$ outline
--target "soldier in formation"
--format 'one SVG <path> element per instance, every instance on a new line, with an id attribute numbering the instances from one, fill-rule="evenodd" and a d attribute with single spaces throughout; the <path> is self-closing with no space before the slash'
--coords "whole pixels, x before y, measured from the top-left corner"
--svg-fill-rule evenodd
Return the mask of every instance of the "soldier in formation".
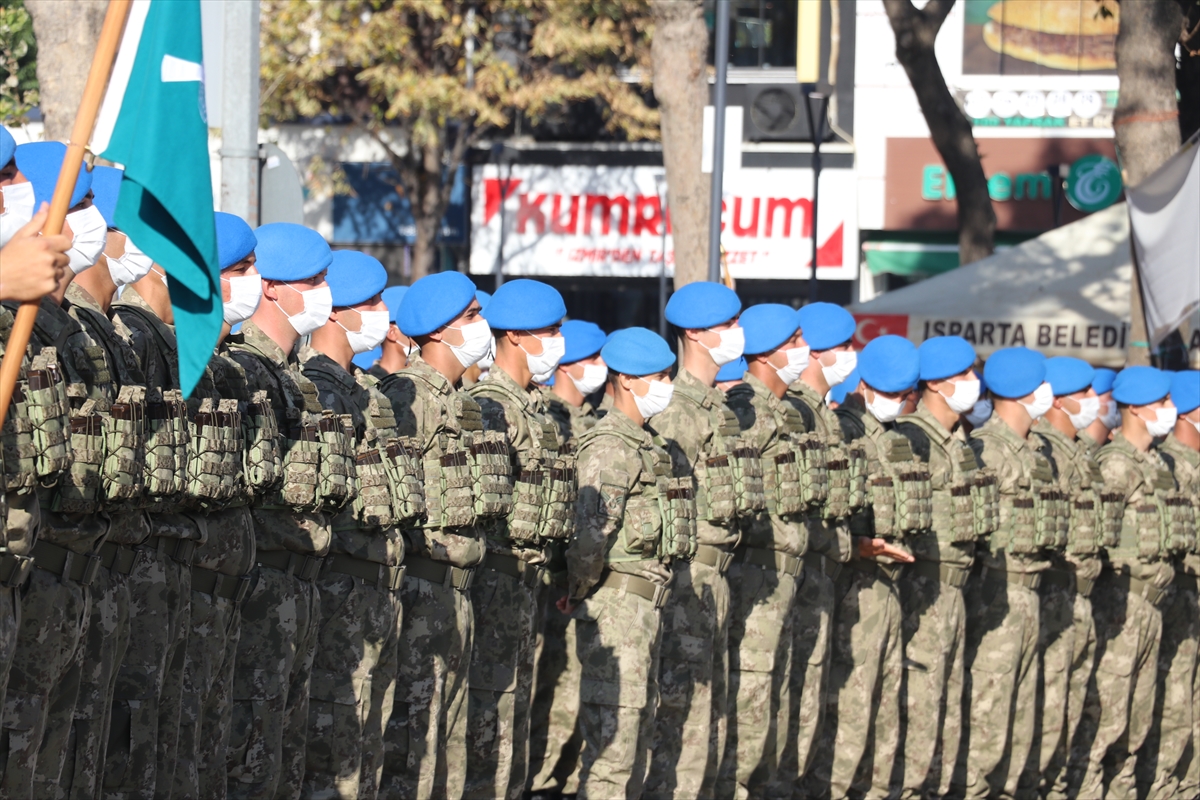
<path id="1" fill-rule="evenodd" d="M 113 224 L 120 170 L 84 170 L 74 186 L 63 236 L 38 237 L 66 150 L 56 143 L 17 146 L 0 134 L 1 338 L 6 343 L 17 303 L 43 298 L 3 431 L 3 546 L 0 556 L 0 790 L 5 797 L 508 797 L 565 792 L 584 797 L 1190 797 L 1200 789 L 1196 748 L 1200 465 L 1200 374 L 1131 367 L 1117 373 L 1015 347 L 993 353 L 983 365 L 962 338 L 876 339 L 855 357 L 850 314 L 829 304 L 742 306 L 731 289 L 701 282 L 678 291 L 667 308 L 676 348 L 644 328 L 606 335 L 592 324 L 569 320 L 560 294 L 539 281 L 512 280 L 484 304 L 466 275 L 438 272 L 401 291 L 369 255 L 332 251 L 317 233 L 289 223 L 252 228 L 231 214 L 214 215 L 224 322 L 214 354 L 190 398 L 181 394 L 169 275 Z M 464 392 L 464 376 L 486 356 L 495 362 Z"/>

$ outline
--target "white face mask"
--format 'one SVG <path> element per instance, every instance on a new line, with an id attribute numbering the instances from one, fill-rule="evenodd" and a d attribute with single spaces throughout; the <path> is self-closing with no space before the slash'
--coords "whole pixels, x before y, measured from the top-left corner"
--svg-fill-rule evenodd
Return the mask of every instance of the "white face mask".
<path id="1" fill-rule="evenodd" d="M 993 406 L 990 400 L 983 399 L 976 402 L 970 411 L 963 416 L 973 427 L 977 428 L 986 423 L 993 413 Z"/>
<path id="2" fill-rule="evenodd" d="M 973 409 L 980 396 L 981 386 L 979 379 L 972 378 L 964 381 L 957 381 L 953 383 L 954 389 L 952 395 L 948 397 L 943 394 L 950 409 L 958 414 L 965 414 Z"/>
<path id="3" fill-rule="evenodd" d="M 865 400 L 866 408 L 879 422 L 884 423 L 892 422 L 900 416 L 904 405 L 902 401 L 886 397 L 878 392 L 874 392 L 874 400 Z"/>
<path id="4" fill-rule="evenodd" d="M 1087 428 L 1091 423 L 1098 418 L 1100 402 L 1098 397 L 1085 397 L 1077 400 L 1080 408 L 1079 412 L 1075 414 L 1067 412 L 1068 417 L 1077 431 Z"/>
<path id="5" fill-rule="evenodd" d="M 0 215 L 0 247 L 5 244 L 25 225 L 33 218 L 34 192 L 32 182 L 0 187 L 4 197 L 4 210 Z"/>
<path id="6" fill-rule="evenodd" d="M 327 322 L 332 309 L 332 296 L 330 287 L 326 286 L 300 291 L 289 285 L 286 287 L 303 295 L 304 305 L 303 310 L 294 316 L 285 315 L 292 326 L 301 337 L 309 334 L 321 327 Z"/>
<path id="7" fill-rule="evenodd" d="M 1032 420 L 1038 420 L 1052 407 L 1054 398 L 1052 387 L 1047 383 L 1044 382 L 1037 387 L 1033 393 L 1034 398 L 1033 402 L 1029 404 L 1021 403 L 1025 408 Z"/>
<path id="8" fill-rule="evenodd" d="M 527 355 L 527 365 L 531 373 L 533 382 L 538 383 L 545 383 L 551 377 L 565 353 L 565 339 L 561 336 L 540 338 L 542 349 L 541 353 L 534 355 L 521 348 Z"/>
<path id="9" fill-rule="evenodd" d="M 355 354 L 359 354 L 373 349 L 381 344 L 387 333 L 390 324 L 388 311 L 360 311 L 360 329 L 356 331 L 347 330 L 339 321 L 338 325 L 346 331 L 348 343 Z"/>
<path id="10" fill-rule="evenodd" d="M 570 375 L 572 381 L 579 392 L 584 395 L 589 395 L 598 390 L 606 382 L 608 375 L 608 369 L 604 364 L 583 364 L 583 378 L 575 378 L 574 375 Z"/>
<path id="11" fill-rule="evenodd" d="M 716 365 L 720 367 L 741 357 L 744 351 L 745 336 L 742 327 L 734 327 L 718 332 L 720 340 L 717 346 L 708 349 L 711 357 Z"/>
<path id="12" fill-rule="evenodd" d="M 135 283 L 150 273 L 154 261 L 142 251 L 126 236 L 124 252 L 122 256 L 115 258 L 111 257 L 107 259 L 110 275 L 114 283 L 119 287 Z"/>
<path id="13" fill-rule="evenodd" d="M 478 360 L 475 365 L 479 367 L 482 372 L 487 372 L 494 363 L 496 344 L 494 336 L 491 336 L 487 351 Z"/>
<path id="14" fill-rule="evenodd" d="M 643 378 L 638 378 L 649 386 L 648 393 L 644 396 L 633 395 L 636 406 L 643 419 L 647 420 L 665 410 L 673 397 L 674 385 L 657 380 L 647 380 Z"/>
<path id="15" fill-rule="evenodd" d="M 1104 411 L 1100 414 L 1099 418 L 1103 425 L 1109 430 L 1113 430 L 1120 426 L 1121 422 L 1120 410 L 1116 401 L 1110 398 L 1106 403 Z"/>
<path id="16" fill-rule="evenodd" d="M 853 372 L 857 365 L 857 353 L 853 351 L 835 351 L 835 364 L 828 366 L 822 366 L 822 372 L 830 388 L 839 385 Z"/>
<path id="17" fill-rule="evenodd" d="M 1158 438 L 1168 435 L 1174 428 L 1178 417 L 1177 409 L 1173 406 L 1156 409 L 1156 419 L 1146 421 L 1147 432 L 1153 437 Z"/>
<path id="18" fill-rule="evenodd" d="M 1200 421 L 1185 420 L 1194 427 L 1195 427 L 1198 433 L 1200 433 Z"/>
<path id="19" fill-rule="evenodd" d="M 494 345 L 494 341 L 489 324 L 486 320 L 481 319 L 458 328 L 463 338 L 463 343 L 459 345 L 447 344 L 463 367 L 468 368 L 481 360 L 490 350 Z"/>
<path id="20" fill-rule="evenodd" d="M 810 349 L 807 345 L 786 350 L 787 366 L 774 368 L 777 375 L 785 384 L 789 385 L 797 380 L 808 364 L 810 359 Z"/>
<path id="21" fill-rule="evenodd" d="M 262 280 L 258 273 L 220 279 L 230 285 L 230 300 L 224 302 L 223 314 L 225 323 L 235 325 L 248 319 L 256 312 L 262 297 Z"/>
<path id="22" fill-rule="evenodd" d="M 74 236 L 71 248 L 67 251 L 70 269 L 77 275 L 94 265 L 105 248 L 107 237 L 107 226 L 99 210 L 93 206 L 67 214 L 66 219 Z"/>

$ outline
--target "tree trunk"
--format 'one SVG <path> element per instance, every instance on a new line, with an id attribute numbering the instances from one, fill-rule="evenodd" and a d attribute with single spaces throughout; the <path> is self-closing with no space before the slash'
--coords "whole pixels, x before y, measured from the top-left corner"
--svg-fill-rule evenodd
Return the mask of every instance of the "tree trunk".
<path id="1" fill-rule="evenodd" d="M 703 109 L 709 102 L 707 59 L 708 32 L 703 17 L 703 3 L 699 0 L 651 0 L 655 28 L 651 49 L 653 68 L 653 90 L 660 108 L 663 157 L 667 181 L 668 202 L 674 245 L 674 285 L 676 289 L 691 282 L 706 280 L 708 271 L 708 223 L 710 199 L 710 176 L 701 171 L 703 138 Z"/>
<path id="2" fill-rule="evenodd" d="M 1114 131 L 1124 184 L 1135 187 L 1175 153 L 1180 146 L 1179 109 L 1176 100 L 1176 65 L 1174 51 L 1184 20 L 1179 3 L 1175 0 L 1140 0 L 1136 3 L 1122 2 L 1116 46 L 1116 58 L 1119 83 L 1118 101 L 1114 116 Z M 1147 366 L 1150 362 L 1148 336 L 1140 294 L 1140 279 L 1135 273 L 1131 286 L 1131 320 L 1127 364 Z"/>
<path id="3" fill-rule="evenodd" d="M 26 0 L 25 5 L 31 16 L 38 47 L 37 74 L 40 87 L 40 108 L 44 121 L 44 139 L 49 140 L 65 140 L 69 138 L 102 26 L 107 6 L 106 0 L 75 0 L 67 4 L 59 0 Z"/>
<path id="4" fill-rule="evenodd" d="M 930 131 L 932 140 L 954 181 L 957 197 L 960 266 L 988 256 L 993 252 L 996 218 L 970 123 L 953 99 L 936 58 L 935 39 L 955 0 L 931 0 L 919 11 L 910 0 L 883 0 L 896 40 L 896 54 L 910 81 Z"/>

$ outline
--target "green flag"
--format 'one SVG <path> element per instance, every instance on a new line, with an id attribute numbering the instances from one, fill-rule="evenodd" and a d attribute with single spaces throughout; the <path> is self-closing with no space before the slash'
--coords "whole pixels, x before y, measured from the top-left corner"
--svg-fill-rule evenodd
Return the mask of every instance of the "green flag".
<path id="1" fill-rule="evenodd" d="M 202 374 L 220 334 L 223 317 L 214 219 L 202 63 L 200 0 L 143 0 L 133 3 L 92 142 L 93 151 L 125 168 L 115 215 L 115 225 L 166 271 L 177 333 L 180 389 L 189 396 Z"/>

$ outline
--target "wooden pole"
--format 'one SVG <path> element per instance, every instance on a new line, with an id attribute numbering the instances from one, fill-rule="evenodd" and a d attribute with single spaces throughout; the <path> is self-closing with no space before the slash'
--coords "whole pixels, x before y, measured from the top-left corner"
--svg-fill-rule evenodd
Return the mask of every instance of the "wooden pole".
<path id="1" fill-rule="evenodd" d="M 43 235 L 60 235 L 70 204 L 70 200 L 106 89 L 132 0 L 109 0 L 105 18 L 75 121 L 72 134 L 57 182 Z M 20 305 L 0 366 L 0 428 L 4 424 L 25 353 L 41 302 L 31 301 Z"/>

